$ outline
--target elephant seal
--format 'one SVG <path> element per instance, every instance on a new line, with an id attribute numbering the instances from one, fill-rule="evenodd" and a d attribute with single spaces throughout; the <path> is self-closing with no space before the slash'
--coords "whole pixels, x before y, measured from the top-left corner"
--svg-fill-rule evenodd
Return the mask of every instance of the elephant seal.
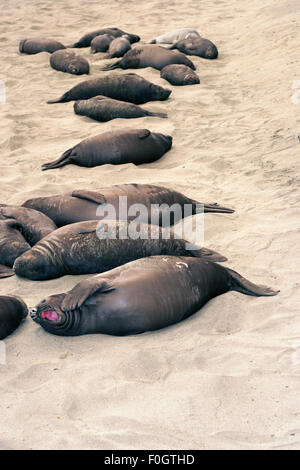
<path id="1" fill-rule="evenodd" d="M 166 80 L 173 85 L 178 86 L 191 85 L 200 83 L 200 80 L 197 74 L 190 68 L 184 65 L 178 64 L 172 64 L 167 66 L 162 69 L 160 74 L 161 78 Z"/>
<path id="2" fill-rule="evenodd" d="M 59 42 L 55 40 L 42 38 L 31 38 L 25 39 L 20 41 L 19 46 L 19 50 L 21 53 L 32 54 L 36 54 L 41 52 L 45 52 L 52 53 L 56 51 L 61 49 L 65 49 L 65 46 Z"/>
<path id="3" fill-rule="evenodd" d="M 180 29 L 177 29 L 159 36 L 154 39 L 150 41 L 150 44 L 161 43 L 168 44 L 172 44 L 181 40 L 188 39 L 186 38 L 193 37 L 200 37 L 200 35 L 197 30 L 196 30 L 192 28 L 184 28 Z"/>
<path id="4" fill-rule="evenodd" d="M 205 260 L 190 257 L 166 256 L 153 256 L 136 260 L 105 273 L 83 280 L 67 293 L 59 294 L 48 297 L 40 302 L 30 313 L 31 318 L 50 333 L 63 336 L 74 336 L 99 333 L 120 336 L 137 334 L 161 329 L 184 320 L 202 308 L 210 299 L 230 291 L 235 291 L 254 296 L 274 296 L 279 292 L 265 286 L 255 285 L 233 270 Z"/>
<path id="5" fill-rule="evenodd" d="M 117 58 L 122 57 L 125 53 L 131 49 L 131 44 L 128 36 L 124 35 L 124 36 L 119 37 L 110 42 L 108 50 L 108 54 L 104 57 L 107 58 Z"/>
<path id="6" fill-rule="evenodd" d="M 88 61 L 83 57 L 72 51 L 67 49 L 58 50 L 51 54 L 50 59 L 50 64 L 53 69 L 67 73 L 75 75 L 89 74 L 90 68 Z"/>
<path id="7" fill-rule="evenodd" d="M 15 273 L 19 276 L 34 280 L 43 280 L 56 278 L 69 274 L 75 275 L 104 272 L 133 260 L 154 255 L 166 254 L 176 256 L 180 255 L 187 256 L 204 257 L 213 261 L 226 261 L 225 257 L 209 249 L 193 246 L 193 250 L 187 249 L 187 242 L 183 239 L 177 238 L 171 230 L 156 226 L 152 226 L 148 224 L 113 220 L 99 221 L 95 220 L 72 224 L 60 228 L 42 240 L 27 252 L 17 258 L 13 267 Z"/>
<path id="8" fill-rule="evenodd" d="M 207 59 L 216 59 L 218 56 L 218 51 L 216 46 L 212 42 L 207 39 L 202 38 L 198 38 L 192 37 L 194 38 L 190 38 L 183 40 L 179 41 L 171 46 L 169 50 L 175 49 L 175 48 L 184 53 L 188 55 L 192 55 Z"/>
<path id="9" fill-rule="evenodd" d="M 119 68 L 124 69 L 134 68 L 135 69 L 150 67 L 160 70 L 166 66 L 172 64 L 183 64 L 195 70 L 195 66 L 184 54 L 173 51 L 160 46 L 152 45 L 144 45 L 142 46 L 138 46 L 133 49 L 131 49 L 119 60 L 112 64 L 108 64 L 100 69 L 104 71 L 111 70 Z"/>
<path id="10" fill-rule="evenodd" d="M 27 242 L 32 246 L 43 238 L 48 235 L 53 231 L 57 229 L 57 227 L 53 221 L 43 213 L 36 210 L 32 208 L 27 208 L 23 206 L 4 205 L 0 205 L 0 220 L 13 219 L 18 224 L 18 228 L 21 232 Z"/>
<path id="11" fill-rule="evenodd" d="M 21 233 L 21 225 L 13 219 L 9 219 L 7 220 L 0 220 L 0 263 L 6 267 L 12 267 L 14 263 L 15 259 L 31 248 Z M 8 277 L 11 275 L 13 275 L 9 269 L 5 270 L 3 267 L 0 271 L 1 271 L 1 277 Z"/>
<path id="12" fill-rule="evenodd" d="M 137 104 L 143 104 L 149 101 L 161 100 L 165 100 L 171 95 L 171 90 L 163 88 L 148 81 L 135 73 L 128 73 L 123 75 L 115 74 L 106 75 L 99 77 L 84 81 L 76 85 L 57 99 L 48 101 L 49 104 L 66 102 L 74 100 L 88 99 L 98 95 L 104 95 L 111 98 Z"/>
<path id="13" fill-rule="evenodd" d="M 126 199 L 128 209 L 135 204 L 141 204 L 145 206 L 147 210 L 148 218 L 143 221 L 154 224 L 156 219 L 152 215 L 153 208 L 158 205 L 159 217 L 157 217 L 158 224 L 167 226 L 176 223 L 185 216 L 197 213 L 197 207 L 201 206 L 204 213 L 212 212 L 215 213 L 234 213 L 233 209 L 223 207 L 216 203 L 212 204 L 208 204 L 199 202 L 171 189 L 159 186 L 146 184 L 121 184 L 99 189 L 98 191 L 82 190 L 77 190 L 53 196 L 36 198 L 25 201 L 23 206 L 35 209 L 43 213 L 53 220 L 58 227 L 82 221 L 95 220 L 99 220 L 105 217 L 96 211 L 100 206 L 104 215 L 106 206 L 114 206 L 117 220 L 123 219 L 120 206 L 121 197 Z M 192 214 L 187 214 L 184 210 L 187 206 L 191 208 L 190 213 Z M 126 209 L 126 219 L 131 220 Z"/>
<path id="14" fill-rule="evenodd" d="M 42 165 L 42 170 L 46 170 L 63 167 L 68 164 L 75 164 L 86 167 L 92 167 L 107 164 L 121 164 L 132 163 L 136 165 L 153 162 L 162 157 L 172 147 L 172 137 L 158 133 L 153 133 L 146 129 L 122 129 L 103 133 L 94 137 L 86 139 L 74 147 L 65 151 L 59 159 L 53 162 L 47 163 Z"/>
<path id="15" fill-rule="evenodd" d="M 16 330 L 24 318 L 27 316 L 28 312 L 27 306 L 21 298 L 15 296 L 1 295 L 0 298 L 0 340 L 4 339 L 14 331 Z"/>
<path id="16" fill-rule="evenodd" d="M 96 36 L 91 42 L 90 46 L 91 48 L 91 53 L 104 52 L 108 50 L 110 43 L 116 38 L 110 34 L 104 34 L 102 35 Z"/>
<path id="17" fill-rule="evenodd" d="M 86 116 L 101 122 L 106 122 L 118 118 L 136 118 L 150 116 L 163 118 L 167 118 L 167 114 L 159 112 L 152 112 L 142 108 L 139 106 L 132 103 L 127 103 L 123 101 L 116 100 L 100 95 L 86 100 L 79 100 L 74 103 L 74 111 L 76 114 Z"/>
<path id="18" fill-rule="evenodd" d="M 96 37 L 100 35 L 108 34 L 111 35 L 116 38 L 121 36 L 126 35 L 130 38 L 130 42 L 133 43 L 140 41 L 140 37 L 136 35 L 128 33 L 125 32 L 118 28 L 114 27 L 110 27 L 108 28 L 102 28 L 92 32 L 88 33 L 85 35 L 78 41 L 70 47 L 78 48 L 87 47 L 91 46 L 90 45 L 92 40 Z"/>

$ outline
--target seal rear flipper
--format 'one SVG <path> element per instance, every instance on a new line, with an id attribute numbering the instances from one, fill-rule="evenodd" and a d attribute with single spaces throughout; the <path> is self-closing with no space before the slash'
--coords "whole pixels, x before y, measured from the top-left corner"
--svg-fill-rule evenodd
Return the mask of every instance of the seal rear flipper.
<path id="1" fill-rule="evenodd" d="M 204 202 L 203 207 L 204 205 L 204 212 L 224 213 L 234 213 L 235 211 L 235 210 L 221 206 L 217 203 L 209 204 L 205 204 Z M 202 204 L 196 201 L 192 201 L 197 204 Z"/>
<path id="2" fill-rule="evenodd" d="M 13 269 L 7 266 L 0 264 L 0 279 L 3 278 L 10 277 L 14 275 L 15 275 Z"/>
<path id="3" fill-rule="evenodd" d="M 21 52 L 21 54 L 24 50 L 24 46 L 27 40 L 28 39 L 23 39 L 25 40 L 21 40 L 19 44 L 19 52 Z"/>
<path id="4" fill-rule="evenodd" d="M 277 295 L 280 291 L 279 290 L 275 290 L 269 287 L 262 285 L 257 285 L 249 281 L 245 278 L 233 270 L 229 269 L 230 268 L 225 268 L 231 276 L 231 290 L 237 291 L 248 295 L 257 296 L 273 296 Z"/>
<path id="5" fill-rule="evenodd" d="M 116 69 L 120 67 L 121 60 L 119 60 L 111 64 L 107 64 L 100 68 L 101 71 L 107 71 Z"/>
<path id="6" fill-rule="evenodd" d="M 168 118 L 168 114 L 167 113 L 157 112 L 150 112 L 149 110 L 148 115 L 150 116 L 164 118 Z"/>
<path id="7" fill-rule="evenodd" d="M 91 278 L 83 280 L 67 293 L 62 303 L 61 308 L 64 312 L 75 310 L 81 307 L 87 299 L 97 292 L 105 293 L 110 291 L 115 290 L 111 283 L 108 279 L 102 278 L 96 276 Z"/>
<path id="8" fill-rule="evenodd" d="M 52 100 L 48 100 L 47 103 L 48 104 L 60 103 L 65 102 L 71 101 L 69 92 L 64 93 L 61 97 L 60 97 L 56 99 Z"/>
<path id="9" fill-rule="evenodd" d="M 191 256 L 205 259 L 209 261 L 216 262 L 222 262 L 227 261 L 227 258 L 217 252 L 214 251 L 206 248 L 198 248 L 200 249 L 190 250 Z"/>
<path id="10" fill-rule="evenodd" d="M 73 148 L 72 148 L 70 149 L 69 149 L 62 154 L 60 158 L 52 162 L 46 163 L 42 165 L 42 171 L 48 170 L 51 169 L 59 168 L 72 163 L 71 159 L 68 157 L 70 157 L 73 150 Z"/>
<path id="11" fill-rule="evenodd" d="M 81 190 L 76 190 L 71 193 L 72 197 L 77 197 L 77 198 L 86 200 L 94 202 L 98 204 L 105 204 L 107 201 L 103 194 L 100 193 L 95 191 Z"/>

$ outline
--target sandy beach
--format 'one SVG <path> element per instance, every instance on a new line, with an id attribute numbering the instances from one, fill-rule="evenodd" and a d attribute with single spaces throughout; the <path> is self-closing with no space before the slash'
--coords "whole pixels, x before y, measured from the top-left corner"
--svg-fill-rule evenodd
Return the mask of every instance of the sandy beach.
<path id="1" fill-rule="evenodd" d="M 64 338 L 48 334 L 28 317 L 18 330 L 5 340 L 6 363 L 0 364 L 0 449 L 300 449 L 300 305 L 299 286 L 300 264 L 300 204 L 299 115 L 300 110 L 299 25 L 300 4 L 298 0 L 266 1 L 177 0 L 165 1 L 110 0 L 82 2 L 78 0 L 43 1 L 27 0 L 20 2 L 1 0 L 0 31 L 1 79 L 6 85 L 6 103 L 0 104 L 1 122 L 0 203 L 20 204 L 29 198 L 57 194 L 75 189 L 98 189 L 108 185 L 135 182 L 164 185 L 202 202 L 216 202 L 235 209 L 235 214 L 206 214 L 205 219 L 205 245 L 227 256 L 227 265 L 254 282 L 280 289 L 279 296 L 255 298 L 231 292 L 213 299 L 198 313 L 181 323 L 157 332 L 128 337 L 97 335 Z M 53 70 L 49 64 L 49 54 L 26 55 L 18 53 L 19 40 L 29 37 L 49 37 L 70 45 L 87 32 L 112 25 L 139 35 L 144 43 L 174 28 L 193 27 L 217 45 L 220 58 L 211 61 L 192 56 L 201 82 L 196 86 L 173 87 L 160 77 L 159 71 L 147 67 L 134 72 L 159 85 L 173 89 L 168 101 L 146 103 L 143 108 L 168 113 L 168 120 L 150 117 L 101 123 L 73 114 L 73 102 L 50 105 L 46 103 L 85 79 Z M 58 170 L 41 172 L 40 165 L 59 157 L 61 153 L 87 137 L 121 127 L 144 128 L 173 135 L 173 149 L 155 163 L 137 167 L 131 164 L 117 166 L 109 165 L 89 169 L 70 165 Z M 14 277 L 0 280 L 0 294 L 17 294 L 31 307 L 46 296 L 71 289 L 83 276 L 67 276 L 52 281 L 34 282 Z M 91 55 L 88 47 L 80 51 L 91 63 L 91 78 L 101 74 L 102 54 Z"/>

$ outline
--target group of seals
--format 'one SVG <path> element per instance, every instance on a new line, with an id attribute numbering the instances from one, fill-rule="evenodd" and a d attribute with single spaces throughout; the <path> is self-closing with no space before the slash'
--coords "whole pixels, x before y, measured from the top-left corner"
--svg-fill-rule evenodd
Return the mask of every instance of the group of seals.
<path id="1" fill-rule="evenodd" d="M 74 336 L 99 333 L 119 336 L 138 334 L 163 328 L 184 320 L 199 310 L 206 302 L 215 297 L 231 290 L 254 296 L 275 296 L 277 292 L 267 287 L 253 284 L 234 271 L 211 262 L 191 257 L 163 256 L 153 256 L 134 261 L 105 273 L 83 280 L 67 293 L 59 294 L 48 297 L 40 302 L 30 313 L 31 318 L 47 331 L 55 335 Z"/>
<path id="2" fill-rule="evenodd" d="M 114 37 L 115 38 L 120 37 L 126 35 L 129 39 L 131 43 L 134 43 L 140 41 L 140 37 L 137 35 L 128 33 L 118 28 L 114 27 L 111 27 L 107 28 L 103 28 L 86 34 L 75 43 L 74 43 L 72 47 L 77 48 L 89 47 L 94 38 L 98 36 L 106 35 L 110 35 Z"/>
<path id="3" fill-rule="evenodd" d="M 124 129 L 104 133 L 84 140 L 72 148 L 65 151 L 59 159 L 53 162 L 47 163 L 42 166 L 42 170 L 47 170 L 61 167 L 71 163 L 86 167 L 92 167 L 107 164 L 121 164 L 132 163 L 136 165 L 156 161 L 170 149 L 172 145 L 172 137 L 158 133 L 153 133 L 146 129 Z"/>

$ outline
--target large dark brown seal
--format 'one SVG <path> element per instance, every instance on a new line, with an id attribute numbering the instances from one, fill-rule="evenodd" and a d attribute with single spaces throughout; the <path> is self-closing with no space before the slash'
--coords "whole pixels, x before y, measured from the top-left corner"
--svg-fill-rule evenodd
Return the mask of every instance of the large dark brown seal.
<path id="1" fill-rule="evenodd" d="M 43 213 L 36 210 L 32 208 L 27 208 L 23 206 L 5 205 L 0 205 L 0 219 L 2 220 L 13 219 L 17 223 L 16 227 L 22 234 L 27 242 L 32 246 L 43 238 L 48 235 L 57 228 L 57 227 L 53 221 Z"/>
<path id="2" fill-rule="evenodd" d="M 19 50 L 21 53 L 32 54 L 36 54 L 41 52 L 45 52 L 52 53 L 56 51 L 61 49 L 65 49 L 65 46 L 59 42 L 55 40 L 42 38 L 31 38 L 20 41 L 19 46 Z"/>
<path id="3" fill-rule="evenodd" d="M 25 317 L 27 316 L 28 312 L 27 306 L 21 298 L 14 296 L 2 295 L 0 298 L 0 340 L 4 339 L 14 331 L 15 331 Z"/>
<path id="4" fill-rule="evenodd" d="M 162 69 L 160 74 L 161 78 L 165 79 L 170 83 L 175 86 L 180 86 L 198 84 L 201 82 L 198 76 L 195 71 L 185 65 L 177 64 L 168 65 Z"/>
<path id="5" fill-rule="evenodd" d="M 153 133 L 146 129 L 124 129 L 104 133 L 91 138 L 86 139 L 74 147 L 65 151 L 58 160 L 43 165 L 41 170 L 47 170 L 61 167 L 70 164 L 75 164 L 86 167 L 92 167 L 107 164 L 121 164 L 132 163 L 136 165 L 153 162 L 162 157 L 172 147 L 172 137 L 158 133 Z"/>
<path id="6" fill-rule="evenodd" d="M 139 106 L 132 103 L 127 103 L 123 101 L 115 100 L 101 95 L 88 99 L 90 100 L 79 100 L 74 103 L 74 111 L 76 114 L 86 116 L 101 122 L 106 122 L 118 118 L 123 118 L 127 119 L 132 118 L 136 118 L 150 116 L 163 118 L 167 118 L 168 114 L 159 112 L 152 112 L 142 108 Z"/>
<path id="7" fill-rule="evenodd" d="M 166 66 L 172 64 L 183 64 L 195 70 L 195 66 L 184 54 L 173 51 L 160 46 L 150 45 L 144 45 L 142 46 L 138 46 L 133 49 L 131 49 L 118 61 L 105 66 L 100 70 L 111 70 L 119 68 L 126 69 L 132 68 L 136 69 L 150 67 L 160 70 Z"/>
<path id="8" fill-rule="evenodd" d="M 190 55 L 198 56 L 202 58 L 209 59 L 216 59 L 218 56 L 218 51 L 216 46 L 212 42 L 207 39 L 200 37 L 194 37 L 179 41 L 171 46 L 168 50 L 175 49 L 175 48 L 184 53 Z"/>
<path id="9" fill-rule="evenodd" d="M 110 34 L 105 34 L 97 36 L 91 41 L 90 47 L 91 45 L 91 53 L 104 52 L 108 50 L 110 43 L 114 40 L 114 36 Z"/>
<path id="10" fill-rule="evenodd" d="M 30 312 L 31 318 L 49 332 L 57 335 L 70 336 L 99 333 L 120 336 L 138 334 L 148 331 L 157 330 L 182 321 L 195 313 L 211 299 L 231 290 L 254 296 L 274 296 L 279 292 L 267 287 L 253 284 L 234 271 L 211 262 L 189 257 L 165 256 L 156 256 L 137 260 L 107 272 L 79 282 L 74 288 L 67 293 L 50 296 L 43 300 Z"/>
<path id="11" fill-rule="evenodd" d="M 123 75 L 115 74 L 106 75 L 99 77 L 84 81 L 76 85 L 57 99 L 48 101 L 48 103 L 59 103 L 83 99 L 88 99 L 98 95 L 104 95 L 111 98 L 123 101 L 130 102 L 137 104 L 142 104 L 149 101 L 162 100 L 166 100 L 171 93 L 171 90 L 165 89 L 146 80 L 140 76 L 134 73 L 128 73 Z"/>
<path id="12" fill-rule="evenodd" d="M 101 220 L 105 215 L 107 206 L 114 206 L 117 220 L 123 219 L 120 213 L 122 206 L 121 198 L 126 198 L 126 203 L 127 209 L 135 204 L 141 204 L 147 208 L 148 217 L 145 222 L 152 223 L 156 223 L 155 218 L 152 216 L 153 210 L 156 206 L 158 212 L 157 223 L 163 225 L 172 225 L 180 220 L 184 216 L 196 214 L 199 207 L 203 212 L 224 213 L 233 213 L 234 210 L 221 206 L 217 203 L 211 204 L 203 203 L 190 198 L 174 190 L 159 186 L 146 184 L 121 184 L 99 189 L 98 191 L 84 190 L 84 189 L 47 197 L 40 197 L 28 200 L 22 206 L 38 210 L 43 213 L 53 220 L 58 227 L 78 222 L 92 220 Z M 186 207 L 190 207 L 190 212 L 184 211 Z"/>
<path id="13" fill-rule="evenodd" d="M 189 245 L 185 240 L 175 237 L 172 231 L 156 226 L 145 224 L 128 223 L 127 221 L 99 221 L 95 220 L 77 223 L 61 227 L 38 243 L 27 252 L 17 258 L 14 264 L 14 270 L 17 275 L 33 280 L 43 280 L 57 278 L 69 274 L 73 275 L 104 272 L 133 260 L 154 255 L 164 254 L 177 256 L 179 255 L 201 257 L 215 261 L 225 261 L 226 259 L 221 255 L 205 248 L 200 248 L 193 245 L 193 250 L 189 250 Z"/>
<path id="14" fill-rule="evenodd" d="M 73 51 L 66 49 L 58 50 L 51 54 L 50 59 L 50 66 L 56 70 L 75 75 L 89 74 L 90 69 L 88 61 L 83 57 Z"/>
<path id="15" fill-rule="evenodd" d="M 118 37 L 125 35 L 129 36 L 131 44 L 139 41 L 140 37 L 136 35 L 128 33 L 125 32 L 118 28 L 114 27 L 110 27 L 108 28 L 102 28 L 86 34 L 78 41 L 71 47 L 79 48 L 86 47 L 90 46 L 92 40 L 97 36 L 107 34 L 114 36 L 115 38 Z"/>
<path id="16" fill-rule="evenodd" d="M 7 268 L 0 268 L 1 277 L 8 277 L 14 274 L 9 268 L 13 266 L 15 259 L 31 248 L 21 233 L 21 225 L 13 219 L 6 220 L 0 220 L 0 264 Z"/>

